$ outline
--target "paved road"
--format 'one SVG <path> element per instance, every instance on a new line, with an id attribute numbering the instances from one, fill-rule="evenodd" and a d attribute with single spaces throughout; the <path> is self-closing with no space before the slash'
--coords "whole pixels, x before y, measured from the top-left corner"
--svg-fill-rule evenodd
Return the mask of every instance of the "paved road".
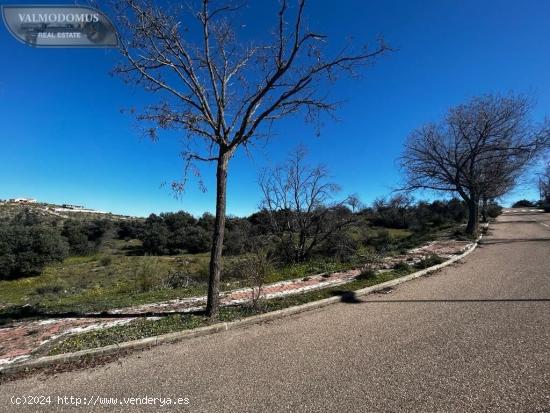
<path id="1" fill-rule="evenodd" d="M 188 397 L 191 404 L 175 408 L 147 407 L 72 408 L 52 405 L 48 411 L 148 411 L 315 412 L 319 411 L 342 412 L 475 412 L 550 412 L 550 214 L 520 213 L 502 215 L 482 246 L 461 263 L 431 276 L 404 284 L 390 294 L 369 296 L 361 303 L 336 305 L 269 323 L 136 353 L 117 362 L 90 370 L 65 373 L 54 376 L 38 376 L 4 384 L 0 389 L 0 411 L 25 411 L 8 403 L 12 395 L 62 395 L 80 397 Z"/>

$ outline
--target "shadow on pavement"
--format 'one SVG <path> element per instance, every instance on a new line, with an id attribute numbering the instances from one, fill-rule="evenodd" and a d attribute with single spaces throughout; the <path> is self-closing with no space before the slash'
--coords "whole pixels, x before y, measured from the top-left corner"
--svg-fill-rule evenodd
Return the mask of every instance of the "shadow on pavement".
<path id="1" fill-rule="evenodd" d="M 480 246 L 486 245 L 499 244 L 506 244 L 522 242 L 546 242 L 550 241 L 550 237 L 545 237 L 541 238 L 509 238 L 511 239 L 502 238 L 482 239 L 479 243 Z"/>
<path id="2" fill-rule="evenodd" d="M 527 215 L 534 216 L 532 215 L 539 216 L 545 216 L 545 213 L 541 210 L 537 211 L 533 211 L 517 212 L 506 212 L 501 215 L 504 216 L 522 216 Z"/>
<path id="3" fill-rule="evenodd" d="M 514 224 L 537 224 L 543 221 L 525 220 L 511 220 L 503 221 L 505 220 L 501 221 L 496 221 L 491 223 L 490 225 L 493 226 L 497 225 Z"/>
<path id="4" fill-rule="evenodd" d="M 331 293 L 335 296 L 340 296 L 341 298 L 341 302 L 352 304 L 362 303 L 363 301 L 358 299 L 354 291 L 344 291 L 338 290 Z"/>
<path id="5" fill-rule="evenodd" d="M 485 299 L 411 299 L 381 300 L 371 300 L 359 299 L 354 291 L 339 290 L 333 292 L 333 295 L 341 297 L 341 302 L 351 304 L 357 304 L 361 303 L 365 304 L 386 303 L 481 303 L 488 302 L 486 303 L 499 302 L 550 302 L 550 298 L 511 298 L 493 299 L 489 298 Z M 388 293 L 393 291 L 392 287 L 378 292 L 373 293 L 375 294 L 384 293 Z"/>
<path id="6" fill-rule="evenodd" d="M 384 300 L 358 300 L 353 292 L 348 292 L 353 294 L 355 300 L 354 303 L 372 304 L 381 303 L 479 303 L 510 302 L 550 302 L 550 298 L 529 298 L 495 299 L 414 299 L 406 300 L 408 299 Z M 347 301 L 342 300 L 343 303 Z"/>

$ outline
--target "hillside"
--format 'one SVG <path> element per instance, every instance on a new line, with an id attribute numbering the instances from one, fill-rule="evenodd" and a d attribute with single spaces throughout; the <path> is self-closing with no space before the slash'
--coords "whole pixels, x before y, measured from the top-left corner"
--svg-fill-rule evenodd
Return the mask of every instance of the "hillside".
<path id="1" fill-rule="evenodd" d="M 114 214 L 109 212 L 99 211 L 87 208 L 82 206 L 65 204 L 60 205 L 43 202 L 11 201 L 0 201 L 0 220 L 10 219 L 22 212 L 27 211 L 35 215 L 47 218 L 80 220 L 85 221 L 97 219 L 107 219 L 115 221 L 134 219 L 139 219 L 131 216 Z"/>

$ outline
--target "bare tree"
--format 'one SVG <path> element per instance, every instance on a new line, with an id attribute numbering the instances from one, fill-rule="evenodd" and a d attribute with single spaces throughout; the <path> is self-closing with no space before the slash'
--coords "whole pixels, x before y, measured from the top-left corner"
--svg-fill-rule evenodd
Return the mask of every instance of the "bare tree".
<path id="1" fill-rule="evenodd" d="M 240 275 L 248 284 L 251 290 L 251 303 L 254 309 L 257 311 L 261 310 L 260 305 L 260 301 L 262 297 L 264 283 L 271 269 L 272 265 L 269 253 L 265 250 L 258 250 L 244 258 L 238 265 L 237 271 Z"/>
<path id="2" fill-rule="evenodd" d="M 490 203 L 502 197 L 512 190 L 518 183 L 520 177 L 525 169 L 523 165 L 525 159 L 522 157 L 511 159 L 507 157 L 503 157 L 499 159 L 491 159 L 483 164 L 480 168 L 480 178 L 482 183 L 480 186 L 483 190 L 480 196 L 480 205 L 482 221 L 487 223 L 488 219 L 488 208 Z"/>
<path id="3" fill-rule="evenodd" d="M 364 208 L 364 206 L 359 197 L 357 194 L 352 194 L 348 196 L 347 200 L 347 204 L 353 213 L 355 213 Z"/>
<path id="4" fill-rule="evenodd" d="M 330 181 L 327 169 L 323 166 L 312 167 L 306 163 L 307 152 L 303 146 L 298 146 L 286 162 L 272 169 L 265 169 L 260 176 L 260 186 L 264 196 L 261 206 L 269 215 L 272 230 L 286 250 L 287 259 L 296 262 L 301 262 L 308 258 L 316 247 L 335 233 L 351 223 L 354 218 L 353 213 L 347 207 L 349 199 L 355 206 L 357 199 L 354 195 L 341 202 L 332 202 L 333 198 L 340 188 Z"/>
<path id="5" fill-rule="evenodd" d="M 458 193 L 468 206 L 469 214 L 466 230 L 467 234 L 476 234 L 478 230 L 479 214 L 479 203 L 483 198 L 490 199 L 502 196 L 514 186 L 518 178 L 542 148 L 548 147 L 550 132 L 548 124 L 536 127 L 530 120 L 533 104 L 532 99 L 519 95 L 500 96 L 495 94 L 473 98 L 470 102 L 451 109 L 440 124 L 428 124 L 414 131 L 408 139 L 400 162 L 406 174 L 405 190 L 426 189 Z"/>
<path id="6" fill-rule="evenodd" d="M 216 318 L 219 305 L 219 289 L 226 206 L 226 187 L 229 161 L 239 147 L 247 147 L 258 138 L 267 136 L 273 123 L 282 118 L 295 113 L 305 113 L 307 119 L 315 119 L 320 112 L 331 112 L 337 107 L 325 94 L 327 82 L 334 81 L 341 74 L 354 75 L 356 70 L 372 63 L 375 58 L 389 49 L 381 40 L 372 50 L 365 46 L 354 52 L 345 47 L 330 57 L 326 57 L 327 36 L 306 29 L 304 21 L 306 0 L 297 0 L 294 8 L 285 0 L 281 1 L 272 38 L 266 43 L 239 41 L 235 14 L 239 7 L 230 2 L 201 0 L 197 11 L 188 10 L 180 4 L 168 10 L 148 0 L 116 0 L 121 29 L 121 51 L 126 60 L 115 71 L 150 91 L 159 93 L 161 100 L 144 111 L 138 118 L 151 122 L 150 135 L 154 140 L 159 129 L 173 128 L 184 131 L 188 147 L 183 154 L 186 174 L 183 181 L 172 184 L 176 190 L 183 190 L 187 175 L 194 161 L 214 162 L 216 166 L 216 211 L 210 265 L 207 312 L 211 318 Z"/>

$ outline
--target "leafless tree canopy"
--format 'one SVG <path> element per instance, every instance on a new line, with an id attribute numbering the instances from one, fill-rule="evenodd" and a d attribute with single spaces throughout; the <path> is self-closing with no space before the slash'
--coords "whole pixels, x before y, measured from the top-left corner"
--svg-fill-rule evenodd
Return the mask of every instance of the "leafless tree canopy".
<path id="1" fill-rule="evenodd" d="M 542 149 L 548 146 L 550 131 L 548 123 L 541 126 L 534 125 L 529 118 L 534 104 L 528 97 L 512 95 L 506 96 L 487 95 L 473 99 L 466 104 L 451 109 L 443 121 L 437 124 L 428 124 L 414 131 L 408 140 L 400 162 L 406 174 L 406 190 L 429 189 L 440 191 L 457 192 L 469 204 L 470 216 L 467 231 L 472 234 L 477 231 L 478 202 L 483 198 L 490 199 L 504 195 L 514 186 L 519 176 Z"/>
<path id="2" fill-rule="evenodd" d="M 264 197 L 261 208 L 269 213 L 271 227 L 273 231 L 287 248 L 287 254 L 292 261 L 300 262 L 308 258 L 314 249 L 332 234 L 350 224 L 354 218 L 348 206 L 352 208 L 358 201 L 356 196 L 352 196 L 341 202 L 335 202 L 334 197 L 340 188 L 330 181 L 327 169 L 321 165 L 313 167 L 307 164 L 305 147 L 298 147 L 289 158 L 287 162 L 272 169 L 264 170 L 260 177 L 260 184 Z"/>
<path id="3" fill-rule="evenodd" d="M 321 112 L 332 112 L 336 104 L 327 97 L 326 86 L 340 75 L 352 75 L 389 49 L 381 40 L 373 49 L 364 46 L 350 50 L 346 47 L 327 58 L 327 37 L 320 33 L 308 30 L 304 21 L 306 0 L 281 0 L 271 38 L 265 42 L 241 40 L 235 26 L 235 15 L 242 5 L 227 1 L 195 1 L 196 8 L 176 4 L 170 11 L 147 0 L 115 0 L 121 35 L 121 51 L 125 59 L 115 72 L 153 92 L 158 92 L 159 101 L 140 114 L 139 118 L 152 124 L 149 134 L 154 139 L 160 129 L 178 129 L 184 132 L 186 147 L 183 154 L 186 164 L 184 181 L 172 184 L 175 190 L 183 190 L 188 170 L 195 161 L 212 161 L 216 163 L 216 215 L 211 256 L 207 311 L 212 318 L 217 316 L 226 205 L 227 174 L 229 161 L 239 146 L 248 147 L 256 138 L 268 136 L 272 123 L 286 116 L 301 112 L 309 119 L 313 119 Z"/>
<path id="4" fill-rule="evenodd" d="M 290 7 L 288 0 L 281 1 L 272 40 L 267 43 L 240 40 L 232 24 L 232 14 L 239 12 L 240 6 L 225 2 L 203 0 L 196 11 L 188 6 L 176 6 L 170 13 L 145 0 L 124 0 L 119 2 L 118 14 L 123 22 L 122 51 L 127 60 L 115 70 L 142 85 L 148 90 L 165 92 L 162 101 L 148 108 L 140 117 L 155 123 L 149 131 L 154 138 L 159 128 L 183 128 L 188 136 L 205 141 L 200 152 L 196 146 L 185 153 L 186 160 L 217 160 L 219 147 L 232 153 L 240 144 L 247 144 L 252 137 L 264 136 L 269 130 L 269 124 L 282 117 L 304 110 L 308 118 L 314 118 L 321 111 L 332 111 L 336 104 L 328 100 L 323 84 L 327 80 L 335 80 L 343 71 L 352 74 L 360 67 L 371 63 L 374 58 L 388 49 L 381 41 L 371 50 L 365 46 L 355 52 L 350 52 L 346 46 L 335 56 L 325 58 L 326 36 L 304 29 L 305 0 L 297 1 L 295 7 Z"/>

